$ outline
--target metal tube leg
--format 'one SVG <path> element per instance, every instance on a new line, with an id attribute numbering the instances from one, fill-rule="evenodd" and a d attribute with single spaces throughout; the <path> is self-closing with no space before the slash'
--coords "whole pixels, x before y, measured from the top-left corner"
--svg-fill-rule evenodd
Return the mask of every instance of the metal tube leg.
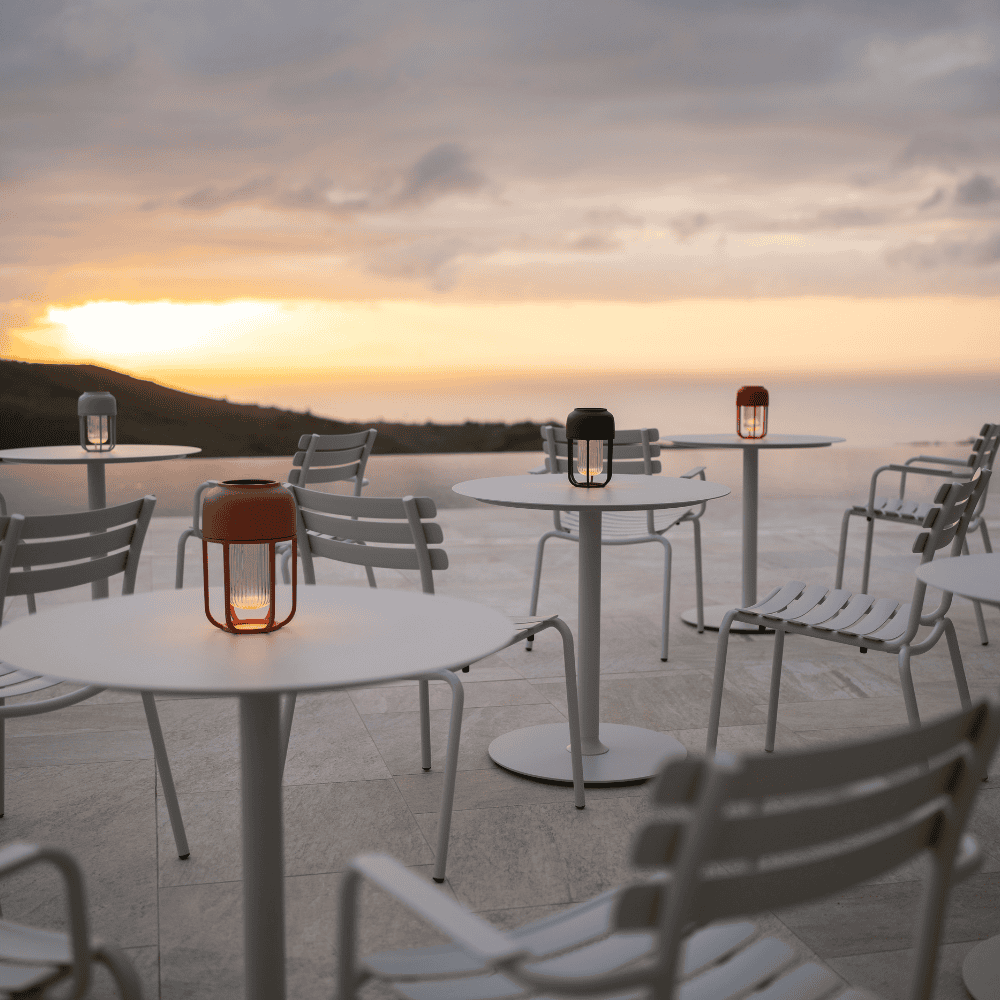
<path id="1" fill-rule="evenodd" d="M 280 716 L 281 746 L 280 770 L 283 777 L 286 761 L 297 696 L 296 692 L 291 692 L 282 696 Z"/>
<path id="2" fill-rule="evenodd" d="M 578 682 L 579 690 L 582 754 L 597 755 L 608 752 L 608 747 L 599 740 L 600 690 L 601 544 L 601 510 L 585 507 L 579 513 L 578 624 L 579 649 L 578 660 Z"/>
<path id="3" fill-rule="evenodd" d="M 5 719 L 0 716 L 0 817 L 3 817 L 5 810 Z M 0 706 L 5 705 L 5 699 L 0 698 Z"/>
<path id="4" fill-rule="evenodd" d="M 659 537 L 664 547 L 664 577 L 662 607 L 661 642 L 661 662 L 666 662 L 668 658 L 669 623 L 671 576 L 672 564 L 672 548 L 667 538 Z"/>
<path id="5" fill-rule="evenodd" d="M 570 749 L 575 801 L 576 808 L 581 809 L 585 808 L 585 798 L 579 715 L 579 702 L 577 692 L 577 679 L 575 666 L 574 643 L 572 632 L 568 625 L 557 617 L 551 623 L 559 632 L 562 638 L 564 653 L 564 667 L 567 697 L 568 721 L 570 736 Z"/>
<path id="6" fill-rule="evenodd" d="M 742 536 L 742 607 L 749 607 L 757 602 L 757 553 L 759 480 L 758 475 L 758 449 L 754 447 L 743 447 L 743 513 Z"/>
<path id="7" fill-rule="evenodd" d="M 852 515 L 851 509 L 847 509 L 843 515 L 834 586 L 837 589 L 841 589 L 843 584 L 843 578 L 846 555 L 846 549 L 850 519 Z"/>
<path id="8" fill-rule="evenodd" d="M 765 741 L 765 752 L 773 752 L 775 739 L 778 706 L 785 634 L 784 629 L 778 628 L 775 632 L 768 710 Z"/>
<path id="9" fill-rule="evenodd" d="M 543 556 L 545 541 L 555 533 L 547 532 L 541 536 L 537 545 L 531 597 L 528 614 L 532 616 L 536 615 L 539 595 Z M 527 651 L 531 651 L 534 635 L 527 637 L 525 645 Z"/>
<path id="10" fill-rule="evenodd" d="M 162 788 L 179 859 L 187 859 L 190 853 L 162 731 L 153 695 L 147 692 L 142 692 L 142 700 L 154 753 L 154 757 Z"/>
<path id="11" fill-rule="evenodd" d="M 950 619 L 946 619 L 944 629 L 958 691 L 963 709 L 971 708 L 971 699 L 961 654 L 954 625 Z"/>
<path id="12" fill-rule="evenodd" d="M 178 542 L 177 551 L 175 579 L 175 589 L 183 589 L 183 581 L 186 543 L 188 539 L 193 533 L 193 528 L 188 528 L 182 532 Z"/>
<path id="13" fill-rule="evenodd" d="M 988 637 L 981 603 L 977 601 L 972 601 L 975 616 L 980 637 L 981 644 L 985 646 L 988 645 Z M 963 542 L 963 555 L 969 555 L 970 553 L 967 538 Z"/>
<path id="14" fill-rule="evenodd" d="M 104 462 L 92 460 L 87 462 L 88 504 L 90 510 L 106 508 L 106 495 L 105 466 Z M 107 579 L 93 581 L 91 585 L 93 599 L 106 598 L 110 594 Z"/>
<path id="15" fill-rule="evenodd" d="M 867 594 L 868 590 L 869 579 L 873 544 L 874 519 L 867 518 L 866 537 L 863 568 L 861 586 L 861 592 Z"/>
<path id="16" fill-rule="evenodd" d="M 726 614 L 720 626 L 717 644 L 717 652 L 706 744 L 706 753 L 714 754 L 717 746 L 718 731 L 720 723 L 722 698 L 730 629 L 736 613 L 735 609 Z"/>
<path id="17" fill-rule="evenodd" d="M 700 519 L 693 520 L 694 544 L 697 627 L 698 633 L 704 633 L 704 607 L 701 540 Z"/>
<path id="18" fill-rule="evenodd" d="M 439 676 L 452 686 L 452 703 L 445 771 L 445 776 L 439 822 L 437 849 L 432 879 L 439 883 L 444 881 L 456 782 L 458 758 L 464 702 L 464 689 L 459 678 L 449 670 L 439 672 Z"/>
<path id="19" fill-rule="evenodd" d="M 282 793 L 279 763 L 281 739 L 280 726 L 280 694 L 244 694 L 240 698 L 240 724 L 242 797 L 245 997 L 249 1000 L 286 1000 Z"/>
<path id="20" fill-rule="evenodd" d="M 428 680 L 418 680 L 419 696 L 420 730 L 421 750 L 421 765 L 423 770 L 430 771 L 432 765 L 431 752 L 429 693 Z"/>
<path id="21" fill-rule="evenodd" d="M 905 645 L 899 649 L 898 658 L 898 670 L 909 722 L 912 727 L 920 727 L 920 719 L 912 679 L 910 665 L 910 647 Z"/>

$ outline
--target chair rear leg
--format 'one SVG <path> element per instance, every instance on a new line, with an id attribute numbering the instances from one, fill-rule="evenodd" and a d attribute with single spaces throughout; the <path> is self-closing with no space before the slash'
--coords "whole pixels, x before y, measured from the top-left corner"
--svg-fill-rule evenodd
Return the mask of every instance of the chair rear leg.
<path id="1" fill-rule="evenodd" d="M 901 686 L 907 713 L 909 724 L 915 728 L 920 726 L 920 719 L 912 679 L 910 663 L 910 648 L 907 644 L 900 648 L 898 655 L 898 668 Z"/>
<path id="2" fill-rule="evenodd" d="M 700 519 L 693 520 L 694 546 L 695 574 L 696 599 L 697 629 L 698 633 L 704 633 L 704 607 L 701 540 Z"/>
<path id="3" fill-rule="evenodd" d="M 528 614 L 532 616 L 536 615 L 539 595 L 543 556 L 545 542 L 556 533 L 552 532 L 547 532 L 540 537 L 536 550 L 536 557 L 534 569 L 532 591 Z M 526 651 L 531 651 L 534 639 L 534 634 L 526 637 L 525 646 Z"/>
<path id="4" fill-rule="evenodd" d="M 982 645 L 986 646 L 989 642 L 981 603 L 977 601 L 972 601 L 975 616 L 980 637 L 980 641 Z M 963 555 L 970 555 L 967 537 L 963 542 Z"/>
<path id="5" fill-rule="evenodd" d="M 953 622 L 949 619 L 945 619 L 944 631 L 951 659 L 954 674 L 962 707 L 966 709 L 971 708 L 971 698 L 955 628 Z"/>
<path id="6" fill-rule="evenodd" d="M 765 742 L 765 752 L 773 752 L 776 732 L 777 715 L 779 696 L 785 634 L 784 629 L 778 628 L 775 632 L 772 663 Z"/>
<path id="7" fill-rule="evenodd" d="M 849 524 L 852 513 L 851 509 L 845 510 L 842 522 L 842 526 L 838 554 L 835 582 L 835 589 L 842 589 L 843 577 L 846 554 L 846 547 L 848 534 Z"/>
<path id="8" fill-rule="evenodd" d="M 731 626 L 737 612 L 735 608 L 726 614 L 720 626 L 717 644 L 717 652 L 706 744 L 706 753 L 714 753 L 716 749 L 721 713 L 721 706 L 729 638 Z"/>
<path id="9" fill-rule="evenodd" d="M 431 752 L 429 693 L 429 685 L 427 680 L 418 680 L 419 696 L 420 724 L 421 754 L 421 766 L 424 771 L 430 771 L 432 765 Z"/>
<path id="10" fill-rule="evenodd" d="M 862 593 L 867 594 L 869 580 L 873 543 L 874 519 L 867 519 L 864 559 L 861 588 Z"/>
<path id="11" fill-rule="evenodd" d="M 142 699 L 154 752 L 154 756 L 171 824 L 179 859 L 187 859 L 190 853 L 165 744 L 153 694 L 142 692 Z"/>
<path id="12" fill-rule="evenodd" d="M 551 625 L 558 630 L 562 638 L 564 653 L 564 669 L 566 686 L 571 758 L 575 803 L 577 809 L 585 809 L 585 796 L 582 763 L 582 748 L 579 715 L 578 690 L 575 663 L 575 652 L 573 635 L 568 625 L 562 619 L 557 618 L 551 621 Z"/>
<path id="13" fill-rule="evenodd" d="M 437 849 L 434 868 L 432 876 L 434 881 L 440 883 L 444 881 L 457 776 L 458 757 L 464 702 L 464 689 L 459 678 L 453 672 L 445 670 L 440 673 L 441 678 L 451 685 L 452 691 L 452 703 L 445 771 L 445 776 L 439 822 Z"/>
<path id="14" fill-rule="evenodd" d="M 183 589 L 183 582 L 185 555 L 186 542 L 193 532 L 193 529 L 190 528 L 183 530 L 178 542 L 177 551 L 175 577 L 175 589 Z"/>
<path id="15" fill-rule="evenodd" d="M 94 961 L 103 964 L 109 971 L 116 984 L 119 995 L 123 1000 L 142 1000 L 143 995 L 141 981 L 135 969 L 123 951 L 118 947 L 102 941 L 94 947 L 92 953 Z"/>
<path id="16" fill-rule="evenodd" d="M 5 809 L 5 719 L 0 716 L 0 818 L 4 817 Z M 5 705 L 5 699 L 0 698 L 0 706 Z"/>
<path id="17" fill-rule="evenodd" d="M 662 605 L 661 643 L 661 662 L 666 662 L 668 658 L 670 597 L 672 566 L 672 548 L 667 538 L 659 537 L 664 547 L 664 575 Z"/>

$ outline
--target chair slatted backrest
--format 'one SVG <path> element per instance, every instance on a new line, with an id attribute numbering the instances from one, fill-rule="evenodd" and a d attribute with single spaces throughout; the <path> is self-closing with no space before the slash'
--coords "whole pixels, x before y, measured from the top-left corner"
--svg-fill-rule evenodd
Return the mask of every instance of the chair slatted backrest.
<path id="1" fill-rule="evenodd" d="M 983 424 L 978 437 L 974 444 L 968 460 L 969 467 L 974 471 L 981 468 L 992 469 L 1000 446 L 1000 424 Z"/>
<path id="2" fill-rule="evenodd" d="M 303 435 L 298 441 L 298 450 L 293 457 L 293 467 L 288 474 L 288 482 L 294 485 L 302 486 L 354 480 L 354 496 L 359 496 L 363 485 L 365 468 L 378 432 L 373 428 L 366 431 L 340 435 Z"/>
<path id="3" fill-rule="evenodd" d="M 937 506 L 931 508 L 924 519 L 923 527 L 932 529 L 920 533 L 914 541 L 912 552 L 923 554 L 922 562 L 931 561 L 934 552 L 952 544 L 951 556 L 960 556 L 969 525 L 988 487 L 992 471 L 982 468 L 971 481 L 946 483 L 940 487 L 934 501 Z"/>
<path id="4" fill-rule="evenodd" d="M 314 555 L 348 563 L 375 568 L 419 570 L 424 593 L 434 593 L 432 571 L 448 568 L 448 557 L 443 549 L 429 547 L 444 542 L 441 526 L 432 520 L 438 514 L 434 501 L 427 497 L 383 498 L 345 496 L 290 486 L 296 502 L 298 523 L 297 542 L 305 564 Z"/>
<path id="5" fill-rule="evenodd" d="M 623 474 L 644 475 L 659 474 L 663 469 L 658 459 L 660 454 L 659 431 L 653 427 L 628 430 L 615 430 L 612 474 Z M 568 470 L 568 444 L 565 428 L 552 425 L 544 425 L 541 430 L 548 472 L 566 474 Z"/>
<path id="6" fill-rule="evenodd" d="M 618 896 L 614 920 L 619 929 L 659 928 L 664 940 L 679 929 L 817 900 L 883 873 L 916 856 L 929 855 L 932 864 L 917 928 L 918 954 L 910 1000 L 929 995 L 941 923 L 964 825 L 1000 736 L 1000 706 L 983 701 L 968 710 L 924 726 L 865 741 L 801 751 L 753 754 L 741 757 L 692 758 L 667 765 L 656 778 L 651 797 L 661 812 L 639 831 L 631 855 L 637 868 L 669 875 L 629 886 Z"/>
<path id="7" fill-rule="evenodd" d="M 122 594 L 133 594 L 142 546 L 152 515 L 156 500 L 152 495 L 136 501 L 104 509 L 52 515 L 11 515 L 0 519 L 0 598 L 49 592 L 89 583 L 123 573 Z"/>

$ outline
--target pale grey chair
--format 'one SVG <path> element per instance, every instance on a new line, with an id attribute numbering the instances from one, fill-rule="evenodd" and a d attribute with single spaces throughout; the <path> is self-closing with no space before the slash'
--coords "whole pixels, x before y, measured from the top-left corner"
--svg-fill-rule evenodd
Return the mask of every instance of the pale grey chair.
<path id="1" fill-rule="evenodd" d="M 63 590 L 123 573 L 122 595 L 133 594 L 140 555 L 156 500 L 152 495 L 139 500 L 108 508 L 53 515 L 11 515 L 0 519 L 0 622 L 5 598 Z M 57 678 L 31 674 L 0 661 L 0 817 L 4 811 L 4 788 L 5 720 L 50 712 L 83 701 L 101 692 L 103 688 L 92 685 L 38 699 L 38 693 L 64 683 Z M 179 858 L 188 858 L 189 850 L 156 705 L 152 693 L 141 694 L 156 763 Z M 9 704 L 8 699 L 32 694 L 33 700 Z"/>
<path id="2" fill-rule="evenodd" d="M 67 931 L 48 930 L 0 919 L 0 996 L 18 998 L 54 996 L 50 991 L 54 987 L 59 997 L 85 997 L 91 984 L 93 963 L 103 964 L 109 971 L 123 1000 L 141 1000 L 142 990 L 138 975 L 125 954 L 117 947 L 91 937 L 87 912 L 83 876 L 74 858 L 59 848 L 20 843 L 13 843 L 0 848 L 0 879 L 39 864 L 51 864 L 64 880 L 67 898 Z"/>
<path id="3" fill-rule="evenodd" d="M 921 724 L 910 668 L 911 657 L 929 650 L 945 635 L 961 704 L 969 707 L 970 697 L 955 628 L 947 614 L 953 597 L 944 592 L 938 607 L 927 613 L 922 609 L 927 585 L 917 578 L 910 601 L 882 598 L 793 581 L 775 589 L 756 605 L 727 612 L 720 626 L 706 749 L 714 752 L 719 729 L 730 629 L 735 620 L 775 630 L 765 745 L 765 751 L 773 750 L 775 736 L 785 634 L 802 635 L 897 655 L 901 686 L 909 722 L 913 727 Z M 932 561 L 935 553 L 950 544 L 952 556 L 961 555 L 970 522 L 988 486 L 991 472 L 983 469 L 972 482 L 943 484 L 921 523 L 925 529 L 915 540 L 912 551 L 921 555 L 921 564 Z M 916 638 L 921 628 L 931 629 L 921 639 Z"/>
<path id="4" fill-rule="evenodd" d="M 918 858 L 929 861 L 909 965 L 908 1000 L 930 1000 L 946 903 L 953 882 L 974 872 L 981 859 L 977 844 L 962 831 L 1000 734 L 998 706 L 986 702 L 922 728 L 856 743 L 734 758 L 727 754 L 670 762 L 653 781 L 650 813 L 632 840 L 633 878 L 616 889 L 512 931 L 500 930 L 389 856 L 370 854 L 352 859 L 340 887 L 338 944 L 338 1000 L 351 1000 L 367 980 L 384 980 L 408 1000 L 578 996 L 639 1000 L 747 998 L 759 1000 L 872 1000 L 872 994 L 847 987 L 833 971 L 779 939 L 760 934 L 748 916 L 822 899 Z M 449 944 L 358 956 L 361 890 L 365 882 L 378 887 L 445 937 Z"/>
<path id="5" fill-rule="evenodd" d="M 288 474 L 287 481 L 295 485 L 302 485 L 344 482 L 353 484 L 354 495 L 360 495 L 362 487 L 369 483 L 363 476 L 377 433 L 375 427 L 365 431 L 336 435 L 301 435 L 293 460 L 293 467 Z M 203 493 L 219 484 L 217 480 L 210 480 L 198 485 L 194 496 L 191 527 L 184 529 L 178 540 L 175 577 L 175 588 L 182 589 L 183 583 L 186 544 L 189 538 L 201 539 L 201 509 Z M 290 546 L 284 545 L 275 550 L 282 555 L 282 570 L 285 582 L 289 582 L 288 563 L 290 556 Z"/>
<path id="6" fill-rule="evenodd" d="M 617 546 L 659 542 L 664 551 L 664 581 L 662 598 L 661 661 L 668 659 L 672 548 L 665 534 L 677 525 L 691 523 L 694 535 L 695 592 L 697 611 L 697 631 L 704 632 L 701 537 L 700 520 L 707 507 L 704 503 L 695 507 L 657 511 L 605 512 L 602 518 L 602 545 Z M 615 430 L 612 474 L 654 475 L 661 472 L 659 433 L 658 429 L 642 428 L 633 430 Z M 529 614 L 537 611 L 545 543 L 550 539 L 556 538 L 579 543 L 577 512 L 553 511 L 554 529 L 542 535 L 537 546 Z M 568 470 L 567 439 L 564 427 L 544 425 L 541 429 L 546 466 L 532 472 L 566 475 Z M 680 478 L 705 480 L 705 467 L 696 467 L 683 474 Z M 529 637 L 525 647 L 531 650 L 533 637 Z"/>
<path id="7" fill-rule="evenodd" d="M 314 558 L 320 557 L 364 567 L 418 571 L 423 593 L 434 594 L 433 572 L 446 569 L 449 565 L 446 550 L 438 547 L 443 541 L 442 527 L 431 519 L 437 516 L 436 504 L 428 497 L 381 498 L 349 497 L 290 486 L 297 505 L 297 539 L 305 584 L 315 584 Z M 573 635 L 568 626 L 557 615 L 541 616 L 530 615 L 511 620 L 515 634 L 509 646 L 546 628 L 555 628 L 562 637 L 575 803 L 580 810 L 585 806 Z M 456 778 L 464 696 L 459 678 L 446 669 L 437 675 L 452 687 L 452 704 L 437 848 L 433 877 L 440 883 L 444 878 Z M 431 770 L 429 681 L 418 680 L 422 769 Z M 295 694 L 283 696 L 283 746 L 287 749 L 295 703 Z"/>
<path id="8" fill-rule="evenodd" d="M 968 457 L 964 459 L 927 455 L 913 456 L 901 464 L 891 464 L 879 467 L 872 475 L 867 503 L 853 505 L 844 511 L 835 578 L 835 588 L 842 588 L 849 526 L 852 517 L 865 517 L 867 526 L 861 584 L 861 591 L 868 591 L 871 563 L 874 526 L 877 520 L 920 527 L 932 503 L 906 498 L 907 477 L 913 475 L 963 481 L 971 479 L 981 469 L 992 469 L 1000 446 L 1000 424 L 983 424 Z M 993 552 L 984 513 L 988 493 L 983 493 L 969 527 L 970 532 L 980 531 L 986 552 Z M 899 497 L 877 496 L 878 477 L 886 472 L 899 473 Z M 973 602 L 982 645 L 988 645 L 988 639 L 981 603 Z M 969 554 L 967 539 L 962 552 Z M 927 468 L 930 464 L 946 468 Z"/>

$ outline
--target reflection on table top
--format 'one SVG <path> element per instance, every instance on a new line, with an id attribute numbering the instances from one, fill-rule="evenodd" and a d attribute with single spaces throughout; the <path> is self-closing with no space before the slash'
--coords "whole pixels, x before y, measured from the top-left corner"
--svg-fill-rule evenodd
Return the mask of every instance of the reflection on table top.
<path id="1" fill-rule="evenodd" d="M 201 447 L 155 444 L 119 444 L 112 451 L 98 452 L 89 452 L 77 445 L 61 445 L 0 450 L 0 461 L 16 464 L 84 464 L 92 462 L 113 463 L 143 462 L 177 458 L 199 453 Z"/>
<path id="2" fill-rule="evenodd" d="M 760 439 L 746 439 L 734 434 L 723 434 L 665 435 L 662 440 L 686 447 L 717 448 L 754 448 L 758 449 L 779 448 L 798 448 L 821 447 L 845 441 L 845 438 L 810 435 L 770 434 Z"/>

